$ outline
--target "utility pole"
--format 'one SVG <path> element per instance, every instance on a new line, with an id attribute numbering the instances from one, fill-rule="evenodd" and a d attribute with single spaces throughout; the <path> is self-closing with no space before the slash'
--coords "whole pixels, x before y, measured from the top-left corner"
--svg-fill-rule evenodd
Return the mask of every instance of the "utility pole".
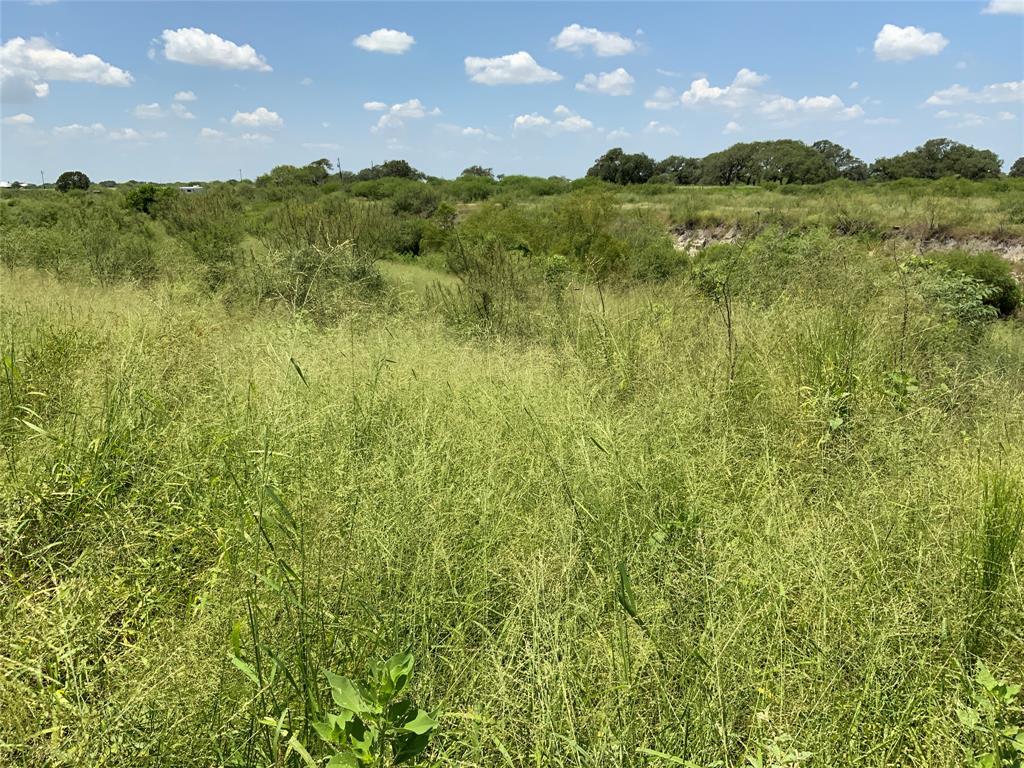
<path id="1" fill-rule="evenodd" d="M 341 178 L 341 172 L 340 157 L 339 157 L 337 158 L 336 159 L 337 163 L 336 167 L 339 175 L 339 181 Z"/>
<path id="2" fill-rule="evenodd" d="M 45 184 L 44 179 L 44 175 L 42 169 L 40 172 L 41 182 L 41 186 L 43 186 Z"/>
<path id="3" fill-rule="evenodd" d="M 239 180 L 241 183 L 242 179 L 242 169 L 239 169 Z"/>

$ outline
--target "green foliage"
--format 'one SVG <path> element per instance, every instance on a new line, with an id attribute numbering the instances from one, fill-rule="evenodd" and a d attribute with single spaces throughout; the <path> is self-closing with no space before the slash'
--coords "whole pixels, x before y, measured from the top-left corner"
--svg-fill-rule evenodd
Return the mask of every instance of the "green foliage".
<path id="1" fill-rule="evenodd" d="M 64 171 L 57 179 L 54 185 L 55 189 L 60 192 L 67 192 L 73 190 L 84 190 L 88 189 L 90 185 L 90 181 L 87 175 L 80 171 Z"/>
<path id="2" fill-rule="evenodd" d="M 997 178 L 1001 175 L 1001 163 L 996 154 L 988 150 L 982 150 L 945 138 L 938 138 L 927 141 L 915 149 L 890 158 L 879 158 L 871 166 L 870 173 L 873 178 L 888 180 L 910 177 L 919 178 L 938 179 L 945 176 L 958 176 L 973 180 Z"/>
<path id="3" fill-rule="evenodd" d="M 967 754 L 967 764 L 973 768 L 1024 768 L 1024 707 L 1018 699 L 1021 689 L 1020 685 L 996 679 L 985 664 L 978 662 L 972 703 L 961 707 L 957 710 L 958 719 L 967 732 L 971 745 Z"/>
<path id="4" fill-rule="evenodd" d="M 1024 157 L 1018 157 L 1013 163 L 1007 175 L 1012 178 L 1024 178 Z"/>
<path id="5" fill-rule="evenodd" d="M 492 168 L 485 168 L 479 165 L 474 165 L 466 168 L 460 174 L 459 178 L 482 178 L 490 180 L 496 180 Z"/>
<path id="6" fill-rule="evenodd" d="M 128 208 L 151 216 L 159 206 L 171 200 L 179 193 L 174 188 L 147 183 L 131 187 L 124 193 L 124 204 Z"/>
<path id="7" fill-rule="evenodd" d="M 401 697 L 413 674 L 414 656 L 408 652 L 395 655 L 383 663 L 374 663 L 365 682 L 356 683 L 327 671 L 331 696 L 338 710 L 313 724 L 320 738 L 334 750 L 327 764 L 332 768 L 363 768 L 367 766 L 397 765 L 416 759 L 426 748 L 432 735 L 439 725 L 436 712 L 428 712 L 416 706 L 411 699 Z"/>
<path id="8" fill-rule="evenodd" d="M 866 163 L 854 156 L 850 150 L 835 143 L 827 140 L 820 140 L 811 145 L 814 150 L 821 154 L 839 177 L 853 181 L 862 181 L 868 178 L 868 167 Z"/>
<path id="9" fill-rule="evenodd" d="M 401 178 L 420 181 L 425 178 L 425 174 L 414 168 L 406 160 L 388 160 L 381 164 L 360 170 L 356 175 L 358 180 L 364 181 L 388 178 Z"/>
<path id="10" fill-rule="evenodd" d="M 734 144 L 724 151 L 710 154 L 701 162 L 702 174 L 700 183 L 714 185 L 747 184 L 759 184 L 766 182 L 813 184 L 824 182 L 840 175 L 834 162 L 828 159 L 818 150 L 798 141 L 786 140 Z"/>
<path id="11" fill-rule="evenodd" d="M 320 159 L 302 167 L 287 165 L 276 166 L 267 174 L 259 176 L 256 180 L 257 186 L 315 186 L 323 184 L 327 179 L 332 168 L 331 162 L 326 159 Z"/>
<path id="12" fill-rule="evenodd" d="M 676 155 L 672 155 L 656 163 L 654 167 L 653 175 L 649 181 L 653 182 L 664 181 L 678 185 L 692 185 L 700 183 L 702 172 L 702 160 L 695 158 L 690 158 Z"/>
<path id="13" fill-rule="evenodd" d="M 621 185 L 642 184 L 650 180 L 655 173 L 655 166 L 654 161 L 644 153 L 630 154 L 626 153 L 620 148 L 613 148 L 600 157 L 587 172 L 587 177 L 595 178 L 608 182 Z"/>
<path id="14" fill-rule="evenodd" d="M 992 252 L 982 252 L 972 253 L 960 250 L 933 253 L 932 257 L 939 263 L 977 279 L 990 286 L 992 290 L 985 300 L 986 304 L 995 308 L 1002 317 L 1008 317 L 1014 313 L 1021 304 L 1024 297 L 1021 286 L 1015 277 L 1007 260 Z"/>

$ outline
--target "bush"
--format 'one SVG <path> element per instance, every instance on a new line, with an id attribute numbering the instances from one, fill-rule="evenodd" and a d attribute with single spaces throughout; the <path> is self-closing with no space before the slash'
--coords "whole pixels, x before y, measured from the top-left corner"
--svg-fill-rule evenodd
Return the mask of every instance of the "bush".
<path id="1" fill-rule="evenodd" d="M 963 251 L 951 251 L 937 254 L 933 257 L 939 263 L 985 283 L 993 289 L 990 295 L 985 298 L 985 304 L 996 309 L 1001 317 L 1008 317 L 1016 311 L 1024 299 L 1021 287 L 1015 278 L 1008 262 L 993 252 L 970 253 Z"/>
<path id="2" fill-rule="evenodd" d="M 130 188 L 125 194 L 124 203 L 126 208 L 146 214 L 151 215 L 156 207 L 162 202 L 170 200 L 178 193 L 173 188 L 147 183 Z"/>

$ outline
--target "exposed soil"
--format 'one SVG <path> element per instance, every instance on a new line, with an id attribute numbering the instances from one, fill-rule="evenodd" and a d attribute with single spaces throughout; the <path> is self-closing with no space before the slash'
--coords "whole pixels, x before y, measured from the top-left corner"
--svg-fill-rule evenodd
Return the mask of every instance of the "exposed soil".
<path id="1" fill-rule="evenodd" d="M 719 225 L 712 227 L 696 227 L 692 228 L 683 226 L 674 227 L 671 231 L 674 239 L 674 246 L 677 250 L 684 251 L 692 255 L 710 245 L 724 243 L 732 243 L 738 241 L 742 233 L 736 225 Z"/>

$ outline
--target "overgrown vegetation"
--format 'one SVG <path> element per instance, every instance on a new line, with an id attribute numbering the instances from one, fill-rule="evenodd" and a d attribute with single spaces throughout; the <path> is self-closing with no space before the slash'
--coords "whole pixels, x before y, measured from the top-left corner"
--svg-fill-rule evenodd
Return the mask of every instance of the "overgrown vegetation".
<path id="1" fill-rule="evenodd" d="M 1018 265 L 993 251 L 1024 235 L 1024 185 L 1016 179 L 875 182 L 680 188 L 699 166 L 680 156 L 651 166 L 652 183 L 501 177 L 475 166 L 454 181 L 423 179 L 408 164 L 388 163 L 361 179 L 338 173 L 325 161 L 186 194 L 168 186 L 3 192 L 0 218 L 0 764 L 15 766 L 594 766 L 921 766 L 1020 766 L 1024 606 L 1024 349 Z M 840 175 L 863 170 L 834 146 L 814 149 Z M 712 232 L 698 248 L 674 242 L 678 228 Z"/>

